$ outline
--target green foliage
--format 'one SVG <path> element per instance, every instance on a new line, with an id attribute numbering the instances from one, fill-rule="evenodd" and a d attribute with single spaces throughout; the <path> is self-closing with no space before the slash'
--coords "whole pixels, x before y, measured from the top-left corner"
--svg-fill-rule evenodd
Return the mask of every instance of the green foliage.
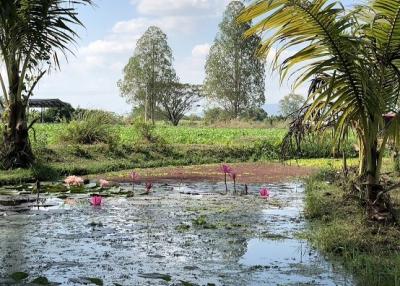
<path id="1" fill-rule="evenodd" d="M 155 125 L 148 123 L 147 123 L 140 119 L 136 119 L 134 123 L 134 127 L 137 131 L 139 135 L 139 142 L 143 141 L 149 143 L 156 143 L 160 140 L 157 135 L 156 136 L 154 132 L 155 128 Z"/>
<path id="2" fill-rule="evenodd" d="M 192 224 L 196 227 L 202 228 L 205 229 L 215 229 L 218 227 L 214 224 L 210 224 L 212 223 L 207 222 L 207 217 L 205 215 L 201 215 L 195 219 L 192 220 Z"/>
<path id="3" fill-rule="evenodd" d="M 297 94 L 293 93 L 290 93 L 290 94 L 286 96 L 281 100 L 279 102 L 281 114 L 286 117 L 295 117 L 299 111 L 300 109 L 304 104 L 306 100 L 305 99 L 302 95 Z"/>
<path id="4" fill-rule="evenodd" d="M 116 139 L 111 129 L 109 120 L 110 118 L 102 113 L 84 113 L 80 119 L 76 119 L 67 124 L 64 131 L 59 134 L 59 138 L 60 142 L 69 142 L 75 144 L 87 144 L 106 143 L 113 144 L 116 140 Z"/>
<path id="5" fill-rule="evenodd" d="M 45 277 L 37 277 L 39 278 L 35 278 L 31 283 L 34 285 L 51 285 L 51 284 L 47 278 Z"/>
<path id="6" fill-rule="evenodd" d="M 86 120 L 88 117 L 100 119 L 101 124 L 115 125 L 124 123 L 123 117 L 121 116 L 116 114 L 116 113 L 103 110 L 93 109 L 86 109 L 78 108 L 74 111 L 72 119 L 77 120 Z"/>
<path id="7" fill-rule="evenodd" d="M 161 99 L 161 95 L 170 84 L 176 82 L 176 74 L 172 65 L 173 59 L 172 52 L 168 44 L 166 35 L 157 27 L 153 26 L 148 29 L 138 41 L 133 55 L 124 69 L 124 79 L 117 82 L 122 96 L 127 98 L 128 101 L 145 107 L 145 120 L 151 118 L 154 123 L 156 108 Z"/>
<path id="8" fill-rule="evenodd" d="M 378 223 L 368 222 L 364 209 L 356 197 L 349 195 L 342 187 L 314 178 L 307 180 L 306 189 L 306 202 L 305 213 L 310 222 L 310 229 L 306 235 L 313 245 L 326 254 L 340 260 L 351 273 L 355 273 L 358 284 L 375 286 L 386 285 L 397 285 L 400 281 L 400 255 L 398 251 L 400 245 L 399 236 L 399 230 L 397 226 L 388 225 L 384 226 Z"/>
<path id="9" fill-rule="evenodd" d="M 280 152 L 280 145 L 287 131 L 283 128 L 223 128 L 193 127 L 185 126 L 173 127 L 166 125 L 159 125 L 153 126 L 148 124 L 144 124 L 143 120 L 134 120 L 134 125 L 104 125 L 112 135 L 120 139 L 113 139 L 114 145 L 123 145 L 130 146 L 147 142 L 151 142 L 156 143 L 160 141 L 170 145 L 206 145 L 226 147 L 232 146 L 259 152 L 256 156 L 266 157 L 272 159 L 278 159 Z M 294 148 L 292 151 L 292 158 L 319 158 L 336 156 L 341 157 L 341 151 L 334 152 L 332 148 L 334 141 L 330 133 L 328 133 L 317 136 L 311 135 L 302 142 L 302 151 L 299 155 Z M 59 134 L 64 134 L 66 130 L 71 128 L 71 124 L 56 124 L 52 125 L 44 124 L 39 124 L 35 126 L 36 134 L 37 137 L 47 138 L 48 146 L 59 144 Z M 349 141 L 343 146 L 349 158 L 357 156 L 357 152 L 354 148 L 355 141 L 354 137 L 349 137 Z M 96 129 L 99 121 L 97 119 L 94 127 Z M 69 140 L 67 141 L 76 144 L 76 141 Z"/>
<path id="10" fill-rule="evenodd" d="M 54 168 L 49 165 L 42 162 L 37 162 L 32 166 L 31 171 L 31 173 L 34 180 L 45 181 L 54 181 L 58 179 L 59 179 L 60 175 L 58 171 Z"/>
<path id="11" fill-rule="evenodd" d="M 75 110 L 70 106 L 68 107 L 62 107 L 61 109 L 57 108 L 50 108 L 46 110 L 45 111 L 43 115 L 43 121 L 47 123 L 65 122 L 63 121 L 69 122 L 72 118 L 74 114 Z M 40 113 L 36 115 L 40 118 Z"/>
<path id="12" fill-rule="evenodd" d="M 14 280 L 16 282 L 20 282 L 25 279 L 30 275 L 24 272 L 15 272 L 10 275 L 10 278 Z"/>
<path id="13" fill-rule="evenodd" d="M 75 43 L 77 34 L 73 29 L 84 26 L 78 16 L 78 5 L 92 4 L 92 0 L 78 0 L 74 1 L 56 0 L 51 1 L 43 0 L 16 0 L 14 1 L 1 1 L 0 10 L 0 62 L 5 66 L 0 72 L 0 91 L 3 99 L 2 103 L 3 107 L 2 122 L 6 128 L 3 133 L 6 142 L 2 148 L 2 162 L 4 168 L 28 167 L 34 160 L 28 136 L 29 128 L 27 115 L 25 111 L 28 105 L 29 99 L 32 95 L 38 83 L 47 72 L 55 67 L 59 67 L 59 54 L 66 56 L 71 50 L 71 44 Z"/>
<path id="14" fill-rule="evenodd" d="M 257 34 L 247 38 L 243 38 L 243 33 L 250 28 L 251 22 L 241 24 L 236 21 L 237 16 L 245 9 L 244 4 L 238 1 L 233 1 L 228 4 L 222 21 L 219 26 L 219 32 L 211 48 L 207 59 L 206 66 L 205 93 L 207 97 L 218 102 L 225 110 L 229 114 L 230 118 L 236 118 L 243 112 L 249 109 L 261 106 L 265 101 L 265 97 L 264 93 L 265 89 L 264 80 L 265 66 L 263 60 L 255 56 L 256 51 L 260 43 L 261 39 Z"/>
<path id="15" fill-rule="evenodd" d="M 263 121 L 267 119 L 268 118 L 268 114 L 264 109 L 260 107 L 261 108 L 253 108 L 246 110 L 240 114 L 240 118 L 245 120 L 258 121 Z"/>
<path id="16" fill-rule="evenodd" d="M 265 35 L 258 55 L 266 57 L 274 52 L 274 68 L 279 69 L 282 79 L 292 76 L 295 78 L 295 87 L 313 80 L 309 90 L 307 110 L 299 120 L 318 130 L 329 123 L 334 126 L 335 138 L 338 143 L 347 136 L 349 126 L 354 129 L 358 138 L 361 158 L 360 173 L 368 178 L 369 189 L 379 183 L 382 159 L 388 142 L 392 139 L 396 145 L 400 144 L 400 107 L 398 103 L 400 88 L 400 19 L 400 1 L 376 0 L 368 2 L 368 6 L 362 6 L 351 10 L 338 1 L 324 0 L 305 1 L 301 0 L 278 0 L 274 1 L 255 1 L 239 16 L 239 22 L 245 23 L 256 18 L 256 23 L 246 32 L 246 36 Z M 294 129 L 298 128 L 298 124 L 294 124 Z"/>
<path id="17" fill-rule="evenodd" d="M 212 108 L 205 110 L 204 115 L 204 120 L 206 124 L 212 124 L 217 122 L 226 121 L 230 120 L 231 116 L 230 113 L 221 108 L 215 107 L 213 108 Z"/>
<path id="18" fill-rule="evenodd" d="M 178 83 L 170 84 L 169 88 L 165 88 L 160 99 L 161 106 L 161 110 L 165 118 L 171 123 L 175 126 L 177 126 L 183 117 L 185 113 L 191 110 L 194 106 L 201 98 L 201 87 L 197 85 L 185 84 Z"/>

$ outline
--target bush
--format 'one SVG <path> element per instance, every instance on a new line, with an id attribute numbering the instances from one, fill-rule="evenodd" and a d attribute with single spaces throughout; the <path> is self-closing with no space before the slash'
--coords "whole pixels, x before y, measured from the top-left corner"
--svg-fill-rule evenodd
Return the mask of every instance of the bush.
<path id="1" fill-rule="evenodd" d="M 268 115 L 266 111 L 262 108 L 255 108 L 247 110 L 240 115 L 240 118 L 245 120 L 256 121 L 263 121 L 268 118 Z"/>
<path id="2" fill-rule="evenodd" d="M 62 122 L 64 121 L 69 122 L 71 120 L 75 110 L 70 106 L 61 108 L 50 108 L 46 110 L 43 114 L 43 122 L 47 123 L 51 123 Z M 39 119 L 41 117 L 40 113 L 39 115 Z"/>
<path id="3" fill-rule="evenodd" d="M 144 122 L 142 119 L 138 118 L 134 121 L 134 126 L 137 131 L 139 135 L 140 139 L 139 141 L 144 141 L 147 143 L 162 143 L 160 138 L 156 135 L 154 131 L 155 127 L 153 124 Z"/>
<path id="4" fill-rule="evenodd" d="M 231 118 L 230 114 L 221 108 L 215 107 L 217 108 L 211 108 L 205 111 L 204 116 L 204 120 L 206 124 L 211 124 L 222 121 L 229 121 Z"/>
<path id="5" fill-rule="evenodd" d="M 91 112 L 89 113 L 83 113 L 80 119 L 76 119 L 70 122 L 67 126 L 64 133 L 60 135 L 60 140 L 66 142 L 77 144 L 94 144 L 99 143 L 114 144 L 116 140 L 115 136 L 113 136 L 112 131 L 110 125 L 110 118 L 103 113 Z"/>
<path id="6" fill-rule="evenodd" d="M 124 124 L 124 119 L 122 116 L 118 115 L 115 113 L 102 110 L 98 110 L 94 109 L 93 110 L 87 109 L 77 108 L 79 109 L 76 109 L 73 115 L 73 119 L 79 121 L 86 120 L 86 118 L 90 117 L 101 118 L 101 122 L 104 124 L 114 125 L 117 124 Z"/>
<path id="7" fill-rule="evenodd" d="M 43 162 L 37 162 L 32 166 L 31 170 L 32 172 L 32 176 L 35 180 L 44 181 L 53 181 L 58 180 L 60 176 L 59 172 L 50 166 L 42 163 Z"/>

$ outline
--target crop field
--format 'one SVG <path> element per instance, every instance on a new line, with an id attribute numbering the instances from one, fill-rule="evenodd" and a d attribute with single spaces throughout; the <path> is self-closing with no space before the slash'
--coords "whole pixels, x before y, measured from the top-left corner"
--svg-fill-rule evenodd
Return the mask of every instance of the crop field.
<path id="1" fill-rule="evenodd" d="M 155 134 L 169 144 L 206 145 L 245 145 L 259 141 L 266 141 L 275 146 L 279 145 L 288 130 L 284 129 L 278 129 L 236 128 L 218 128 L 196 127 L 177 127 L 162 125 L 157 125 L 154 131 Z M 59 136 L 65 128 L 67 124 L 38 124 L 34 126 L 37 140 L 47 141 L 48 145 L 56 145 L 60 143 Z M 110 127 L 119 140 L 119 144 L 129 145 L 137 143 L 140 139 L 140 135 L 133 125 L 115 125 Z"/>

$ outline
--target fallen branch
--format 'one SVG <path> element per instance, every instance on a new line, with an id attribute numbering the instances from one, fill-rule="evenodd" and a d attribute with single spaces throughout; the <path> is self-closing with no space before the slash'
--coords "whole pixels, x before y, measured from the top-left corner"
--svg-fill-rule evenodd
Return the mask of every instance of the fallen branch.
<path id="1" fill-rule="evenodd" d="M 383 195 L 400 187 L 400 183 L 398 183 L 385 190 L 379 192 L 376 199 L 373 203 L 373 205 L 375 205 Z"/>

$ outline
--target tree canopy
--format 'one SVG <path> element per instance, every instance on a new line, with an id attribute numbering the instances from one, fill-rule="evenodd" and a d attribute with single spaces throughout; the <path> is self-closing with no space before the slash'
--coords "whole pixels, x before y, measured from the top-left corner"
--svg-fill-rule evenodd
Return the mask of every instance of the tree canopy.
<path id="1" fill-rule="evenodd" d="M 296 114 L 301 108 L 305 102 L 305 98 L 301 95 L 295 93 L 291 93 L 287 95 L 280 101 L 279 100 L 280 110 L 283 116 L 288 117 L 294 117 Z"/>
<path id="2" fill-rule="evenodd" d="M 193 108 L 194 104 L 200 100 L 202 92 L 201 90 L 201 86 L 188 84 L 172 83 L 165 91 L 162 95 L 160 101 L 161 111 L 167 120 L 169 120 L 174 126 L 178 125 L 180 120 L 184 117 L 185 113 L 189 111 Z"/>
<path id="3" fill-rule="evenodd" d="M 244 10 L 245 6 L 240 1 L 233 1 L 228 5 L 224 14 L 223 19 L 219 26 L 219 32 L 211 48 L 206 64 L 205 94 L 209 98 L 219 103 L 226 111 L 230 113 L 232 118 L 239 116 L 245 110 L 261 106 L 265 101 L 265 86 L 264 82 L 265 70 L 265 66 L 264 61 L 255 55 L 261 39 L 258 35 L 254 34 L 246 38 L 242 36 L 251 26 L 251 22 L 247 21 L 242 23 L 236 21 L 238 15 Z"/>
<path id="4" fill-rule="evenodd" d="M 117 83 L 123 96 L 130 102 L 145 106 L 145 120 L 150 119 L 154 122 L 156 107 L 160 100 L 162 95 L 170 84 L 177 81 L 176 73 L 173 67 L 173 58 L 172 51 L 168 44 L 166 35 L 159 27 L 151 26 L 147 30 L 138 41 L 133 55 L 124 69 L 124 78 Z"/>
<path id="5" fill-rule="evenodd" d="M 381 167 L 386 147 L 389 142 L 400 145 L 400 110 L 399 106 L 400 80 L 400 0 L 374 0 L 369 2 L 368 6 L 360 6 L 353 9 L 346 9 L 340 2 L 327 0 L 276 0 L 274 1 L 254 1 L 242 14 L 238 20 L 244 23 L 257 18 L 257 22 L 245 33 L 249 37 L 256 35 L 265 35 L 258 55 L 265 56 L 275 47 L 275 67 L 280 70 L 283 79 L 292 74 L 296 79 L 295 85 L 311 82 L 306 111 L 303 118 L 305 122 L 315 122 L 314 130 L 319 130 L 328 123 L 333 124 L 336 138 L 339 143 L 345 139 L 350 127 L 355 131 L 359 139 L 360 153 L 360 178 L 366 178 L 367 196 L 370 202 L 377 201 L 379 188 Z M 390 112 L 393 116 L 386 116 Z"/>

